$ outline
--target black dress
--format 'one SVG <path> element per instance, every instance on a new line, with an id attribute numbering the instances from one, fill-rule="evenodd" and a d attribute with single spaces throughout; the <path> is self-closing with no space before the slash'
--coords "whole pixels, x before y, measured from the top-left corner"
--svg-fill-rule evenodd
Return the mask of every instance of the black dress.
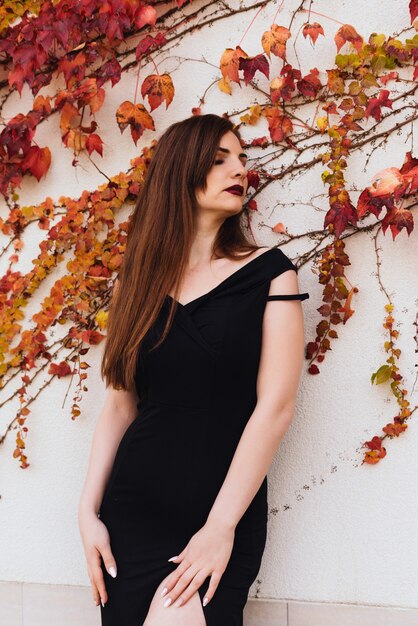
<path id="1" fill-rule="evenodd" d="M 297 268 L 279 248 L 269 248 L 237 270 L 213 289 L 185 305 L 179 303 L 172 327 L 165 341 L 154 351 L 149 350 L 162 330 L 170 302 L 169 295 L 156 322 L 139 349 L 137 365 L 138 415 L 122 437 L 104 495 L 99 514 L 109 531 L 112 551 L 117 563 L 117 576 L 114 580 L 102 565 L 109 600 L 101 611 L 102 626 L 140 626 L 144 621 L 157 586 L 178 566 L 167 559 L 180 553 L 193 535 L 203 526 L 224 480 L 244 428 L 256 405 L 256 383 L 261 347 L 263 313 L 267 300 L 309 298 L 307 293 L 290 296 L 268 296 L 270 281 L 284 271 Z M 267 477 L 236 527 L 233 549 L 229 562 L 212 599 L 203 609 L 207 626 L 238 626 L 243 624 L 243 611 L 250 587 L 258 573 L 266 541 L 267 515 Z M 209 576 L 198 591 L 202 600 L 209 584 Z"/>

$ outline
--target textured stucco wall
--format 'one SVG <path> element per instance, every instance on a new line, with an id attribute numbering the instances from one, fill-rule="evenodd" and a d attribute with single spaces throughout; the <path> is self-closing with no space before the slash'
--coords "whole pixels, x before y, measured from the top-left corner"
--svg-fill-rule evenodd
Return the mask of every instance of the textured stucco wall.
<path id="1" fill-rule="evenodd" d="M 303 373 L 295 418 L 279 450 L 269 475 L 269 536 L 262 566 L 251 593 L 260 597 L 417 607 L 418 536 L 414 529 L 418 518 L 418 502 L 416 490 L 418 426 L 412 418 L 407 433 L 387 444 L 388 455 L 377 467 L 361 466 L 360 442 L 373 437 L 396 412 L 397 406 L 385 388 L 370 385 L 370 375 L 385 361 L 383 320 L 385 299 L 378 286 L 372 234 L 366 234 L 348 239 L 346 243 L 352 264 L 347 276 L 360 289 L 354 300 L 355 314 L 345 326 L 338 326 L 339 341 L 334 341 L 318 376 Z M 82 414 L 74 423 L 69 416 L 69 402 L 62 406 L 69 381 L 55 381 L 41 397 L 28 420 L 30 433 L 26 441 L 30 468 L 23 472 L 12 458 L 15 434 L 9 435 L 0 455 L 0 580 L 89 585 L 77 523 L 77 508 L 94 427 L 102 406 L 104 387 L 98 372 L 102 350 L 100 346 L 89 352 L 88 388 L 81 405 Z M 171 71 L 177 95 L 166 113 L 164 105 L 153 112 L 158 133 L 172 122 L 188 116 L 206 87 L 220 73 L 212 66 L 197 62 L 201 57 L 216 65 L 224 48 L 237 45 L 255 12 L 247 12 L 203 30 L 174 49 L 172 54 L 195 59 L 180 63 L 174 56 L 158 57 L 159 71 Z M 389 232 L 379 238 L 382 280 L 394 299 L 401 357 L 400 366 L 407 389 L 412 390 L 415 378 L 414 321 L 418 289 L 416 254 L 418 228 L 408 237 L 404 231 L 393 243 Z M 284 220 L 292 234 L 321 227 L 328 204 L 319 166 L 293 179 L 287 186 L 277 185 L 259 198 L 260 214 L 255 216 L 254 232 L 260 245 L 273 245 L 277 238 L 267 227 Z M 78 170 L 71 168 L 72 152 L 62 149 L 57 116 L 37 130 L 37 143 L 50 146 L 54 158 L 48 176 L 38 184 L 25 180 L 21 193 L 21 204 L 38 203 L 48 195 L 55 199 L 62 195 L 77 197 L 83 189 L 93 189 L 105 180 L 86 159 L 81 158 Z M 134 96 L 136 73 L 131 71 L 107 94 L 104 109 L 95 114 L 105 146 L 104 159 L 94 158 L 108 175 L 129 168 L 129 160 L 156 135 L 148 131 L 135 148 L 128 129 L 121 136 L 113 114 L 121 101 Z M 344 23 L 352 24 L 366 39 L 373 32 L 391 34 L 409 24 L 408 1 L 316 2 L 312 8 Z M 362 189 L 376 171 L 387 166 L 400 166 L 411 143 L 406 128 L 389 142 L 387 150 L 376 150 L 365 173 L 363 156 L 357 152 L 350 161 L 347 187 Z M 333 38 L 339 24 L 324 17 L 312 17 L 324 26 L 326 38 L 319 37 L 315 49 L 300 35 L 296 45 L 303 75 L 316 66 L 322 71 L 333 66 L 335 48 Z M 249 87 L 233 85 L 233 97 L 221 93 L 216 86 L 209 91 L 202 112 L 233 112 L 254 101 L 256 93 Z M 314 339 L 321 289 L 307 265 L 299 273 L 300 291 L 310 291 L 310 299 L 304 302 L 306 341 Z M 280 3 L 272 2 L 260 13 L 241 45 L 249 55 L 261 52 L 259 38 L 269 26 Z M 35 227 L 25 239 L 25 251 L 18 269 L 29 270 L 43 233 Z M 8 117 L 27 109 L 31 100 L 24 89 L 21 100 L 15 93 L 4 112 Z M 292 28 L 293 37 L 288 44 L 288 60 L 297 66 L 292 43 L 307 14 L 300 14 Z M 294 0 L 286 2 L 276 22 L 285 26 L 299 3 Z M 1 431 L 19 405 L 15 402 L 1 409 Z M 293 260 L 305 249 L 300 245 L 283 248 Z M 282 61 L 273 58 L 271 79 L 280 71 Z M 43 286 L 38 303 L 46 295 L 56 275 Z M 152 65 L 141 68 L 141 77 L 154 72 Z M 258 73 L 259 84 L 268 91 L 268 81 Z M 36 310 L 31 304 L 26 310 L 27 319 Z M 40 93 L 54 93 L 57 83 Z M 319 210 L 306 205 L 312 198 Z M 268 134 L 265 126 L 257 135 Z"/>

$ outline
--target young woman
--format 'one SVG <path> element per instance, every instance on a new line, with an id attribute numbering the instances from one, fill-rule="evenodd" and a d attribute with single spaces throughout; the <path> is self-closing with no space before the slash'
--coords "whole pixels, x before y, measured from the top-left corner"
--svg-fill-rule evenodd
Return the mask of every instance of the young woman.
<path id="1" fill-rule="evenodd" d="M 303 300 L 310 295 L 298 293 L 297 268 L 279 248 L 261 248 L 247 241 L 243 226 L 243 204 L 248 185 L 246 162 L 238 132 L 229 120 L 210 114 L 189 118 L 171 125 L 160 138 L 152 156 L 129 227 L 125 254 L 110 306 L 107 339 L 101 368 L 109 389 L 94 434 L 87 475 L 79 507 L 79 522 L 95 603 L 101 602 L 102 626 L 241 626 L 248 592 L 259 570 L 266 540 L 267 512 L 267 471 L 292 418 L 304 355 Z"/>

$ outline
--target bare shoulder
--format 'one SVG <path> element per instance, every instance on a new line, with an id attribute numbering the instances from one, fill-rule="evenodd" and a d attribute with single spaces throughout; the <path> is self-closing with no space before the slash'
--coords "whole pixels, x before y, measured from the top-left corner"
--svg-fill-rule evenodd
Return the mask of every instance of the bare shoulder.
<path id="1" fill-rule="evenodd" d="M 272 279 L 270 283 L 269 295 L 285 295 L 300 294 L 297 274 L 294 269 L 287 269 L 282 273 Z M 297 300 L 292 302 L 298 302 Z"/>

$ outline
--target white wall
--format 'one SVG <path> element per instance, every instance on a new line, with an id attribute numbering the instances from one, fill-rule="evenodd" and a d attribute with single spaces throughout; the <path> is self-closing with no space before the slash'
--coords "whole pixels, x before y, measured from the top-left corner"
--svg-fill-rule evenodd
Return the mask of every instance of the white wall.
<path id="1" fill-rule="evenodd" d="M 385 361 L 383 320 L 386 301 L 378 286 L 372 234 L 362 234 L 345 241 L 352 264 L 346 274 L 359 290 L 353 301 L 355 314 L 346 325 L 336 328 L 340 337 L 327 355 L 318 377 L 303 373 L 295 418 L 279 450 L 269 476 L 269 538 L 258 580 L 251 594 L 270 598 L 417 607 L 418 553 L 418 501 L 416 488 L 418 427 L 413 417 L 406 433 L 396 440 L 386 440 L 387 457 L 376 466 L 361 465 L 360 443 L 372 437 L 397 413 L 397 405 L 385 386 L 371 386 L 370 376 Z M 89 585 L 77 522 L 77 508 L 94 427 L 103 401 L 104 386 L 99 374 L 102 346 L 89 352 L 88 391 L 81 404 L 82 414 L 74 423 L 69 416 L 69 402 L 62 406 L 69 380 L 55 381 L 39 399 L 27 421 L 30 432 L 26 442 L 30 467 L 23 472 L 12 457 L 15 433 L 10 433 L 0 455 L 0 580 L 80 585 Z M 415 252 L 418 242 L 418 227 L 408 238 L 404 230 L 393 243 L 390 233 L 380 238 L 382 279 L 395 304 L 394 312 L 402 355 L 399 363 L 406 387 L 411 392 L 415 380 L 414 321 L 418 289 Z M 261 213 L 254 216 L 258 244 L 273 245 L 277 240 L 270 227 L 283 220 L 293 234 L 321 227 L 327 207 L 327 189 L 322 183 L 320 165 L 290 181 L 270 187 L 258 200 Z M 48 194 L 55 200 L 62 195 L 74 197 L 105 182 L 85 157 L 77 170 L 71 167 L 72 153 L 61 146 L 57 115 L 37 130 L 36 141 L 51 148 L 54 160 L 47 177 L 38 184 L 27 179 L 22 186 L 20 204 L 40 203 Z M 133 99 L 137 72 L 131 71 L 111 90 L 107 89 L 105 106 L 96 116 L 105 146 L 104 159 L 94 159 L 109 176 L 129 167 L 129 160 L 156 135 L 148 130 L 135 148 L 128 129 L 121 135 L 115 122 L 115 110 L 124 99 Z M 164 105 L 153 112 L 158 133 L 171 123 L 189 115 L 209 83 L 221 74 L 213 66 L 191 60 L 181 64 L 174 57 L 154 55 L 160 70 L 172 72 L 177 95 L 166 113 Z M 372 32 L 391 34 L 409 25 L 408 3 L 382 0 L 329 3 L 322 0 L 312 5 L 315 10 L 352 25 L 367 39 Z M 237 45 L 255 12 L 247 12 L 198 32 L 193 38 L 186 38 L 171 54 L 196 59 L 203 57 L 216 66 L 225 47 Z M 363 172 L 364 154 L 356 153 L 350 160 L 346 179 L 354 201 L 376 171 L 389 166 L 401 167 L 405 152 L 412 147 L 406 126 L 400 135 L 391 139 L 386 149 L 378 149 Z M 325 80 L 325 69 L 333 67 L 335 48 L 333 38 L 339 24 L 319 16 L 311 17 L 326 29 L 314 48 L 300 34 L 297 49 L 303 75 L 316 66 Z M 234 85 L 232 98 L 213 87 L 209 92 L 202 112 L 233 112 L 261 97 L 249 87 Z M 307 265 L 299 273 L 300 291 L 310 291 L 310 300 L 304 301 L 306 341 L 314 340 L 322 289 Z M 269 28 L 279 2 L 271 3 L 260 13 L 241 45 L 248 54 L 261 53 L 260 37 Z M 28 271 L 44 232 L 34 228 L 27 232 L 20 271 Z M 4 112 L 7 117 L 27 111 L 32 98 L 25 87 L 21 99 L 15 93 Z M 288 61 L 297 66 L 292 43 L 307 14 L 299 14 L 292 28 L 293 37 L 288 44 Z M 286 2 L 276 22 L 286 26 L 299 1 Z M 1 433 L 18 406 L 16 402 L 1 409 Z M 283 248 L 294 259 L 307 248 L 302 245 Z M 57 274 L 42 287 L 37 303 L 46 295 Z M 271 79 L 277 74 L 283 62 L 273 57 Z M 258 84 L 268 91 L 268 80 L 257 73 Z M 152 65 L 141 68 L 141 78 L 154 71 Z M 254 134 L 267 134 L 267 127 L 262 122 Z M 30 304 L 26 310 L 27 319 L 38 308 Z M 40 92 L 53 94 L 59 82 Z M 409 397 L 413 406 L 417 400 L 417 392 Z M 320 209 L 315 211 L 308 203 L 313 200 Z"/>

